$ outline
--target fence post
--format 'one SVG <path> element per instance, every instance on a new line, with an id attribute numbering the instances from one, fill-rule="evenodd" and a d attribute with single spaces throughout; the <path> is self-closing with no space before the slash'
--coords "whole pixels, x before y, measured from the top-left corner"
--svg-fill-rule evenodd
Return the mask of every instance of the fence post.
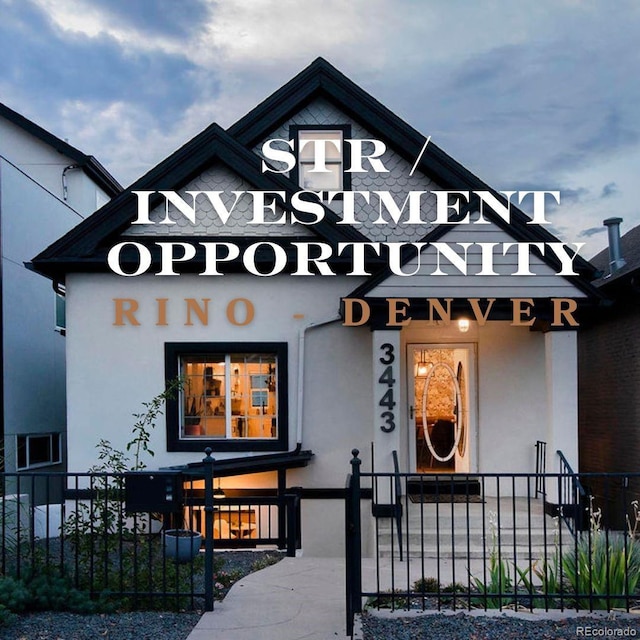
<path id="1" fill-rule="evenodd" d="M 346 490 L 345 510 L 346 562 L 345 572 L 346 582 L 346 610 L 347 614 L 346 629 L 349 636 L 353 635 L 353 623 L 354 615 L 362 611 L 362 564 L 361 531 L 361 488 L 360 469 L 361 461 L 358 457 L 359 449 L 352 449 L 353 458 L 350 463 L 352 468 Z"/>
<path id="2" fill-rule="evenodd" d="M 205 611 L 213 611 L 214 607 L 214 582 L 213 578 L 214 570 L 214 503 L 213 488 L 214 458 L 211 457 L 212 449 L 208 447 L 205 450 L 206 457 L 203 460 L 205 488 L 204 494 L 205 502 L 205 569 L 204 573 L 205 585 Z"/>
<path id="3" fill-rule="evenodd" d="M 295 557 L 298 537 L 298 519 L 297 515 L 299 510 L 299 496 L 295 494 L 288 494 L 285 496 L 287 508 L 287 514 L 286 522 L 287 526 L 286 539 L 286 548 L 288 557 Z"/>

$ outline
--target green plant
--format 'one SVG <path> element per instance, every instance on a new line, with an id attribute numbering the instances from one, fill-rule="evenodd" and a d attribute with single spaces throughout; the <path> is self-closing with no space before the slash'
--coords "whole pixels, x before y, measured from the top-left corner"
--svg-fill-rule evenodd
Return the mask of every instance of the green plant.
<path id="1" fill-rule="evenodd" d="M 137 585 L 154 583 L 146 568 L 157 551 L 148 536 L 151 524 L 147 518 L 136 516 L 128 518 L 123 506 L 124 476 L 125 471 L 138 471 L 146 468 L 145 456 L 154 456 L 150 447 L 151 435 L 158 419 L 162 414 L 166 400 L 174 397 L 183 387 L 182 379 L 178 378 L 167 383 L 165 390 L 148 402 L 142 403 L 143 411 L 133 414 L 135 421 L 131 431 L 132 437 L 123 450 L 116 448 L 110 441 L 102 439 L 97 445 L 99 462 L 89 470 L 92 474 L 89 488 L 93 498 L 87 502 L 79 502 L 75 510 L 67 519 L 63 526 L 64 537 L 76 547 L 80 584 L 91 590 L 101 590 L 117 583 L 122 590 L 136 591 L 140 590 Z M 165 570 L 163 574 L 168 581 L 172 578 Z"/>
<path id="2" fill-rule="evenodd" d="M 401 596 L 402 590 L 397 589 L 395 590 L 386 590 L 376 597 L 370 597 L 365 604 L 365 609 L 371 608 L 384 609 L 391 609 L 393 610 L 402 608 L 407 610 L 411 608 L 411 601 L 405 596 Z"/>
<path id="3" fill-rule="evenodd" d="M 0 627 L 8 625 L 13 622 L 16 618 L 15 614 L 14 614 L 5 606 L 0 604 Z"/>
<path id="4" fill-rule="evenodd" d="M 590 531 L 580 533 L 574 548 L 567 551 L 562 555 L 562 568 L 564 577 L 580 608 L 607 609 L 623 598 L 636 592 L 640 578 L 640 547 L 635 537 L 639 516 L 637 503 L 634 503 L 635 522 L 633 526 L 628 520 L 629 531 L 628 535 L 601 529 L 601 509 L 594 509 L 592 500 L 589 508 L 590 520 Z"/>
<path id="5" fill-rule="evenodd" d="M 282 559 L 283 555 L 274 555 L 268 554 L 253 562 L 251 566 L 251 571 L 254 572 L 258 571 L 278 563 Z"/>
<path id="6" fill-rule="evenodd" d="M 442 589 L 441 604 L 453 604 L 454 606 L 464 600 L 467 600 L 469 591 L 468 587 L 460 583 L 455 582 L 444 586 Z"/>
<path id="7" fill-rule="evenodd" d="M 30 592 L 22 580 L 7 576 L 3 576 L 0 580 L 0 605 L 13 612 L 19 613 L 27 609 L 31 598 Z"/>
<path id="8" fill-rule="evenodd" d="M 417 593 L 426 594 L 435 594 L 441 592 L 441 586 L 439 582 L 436 578 L 430 577 L 424 577 L 415 581 L 412 586 L 412 591 Z"/>
<path id="9" fill-rule="evenodd" d="M 61 575 L 49 572 L 35 575 L 28 580 L 26 584 L 29 592 L 28 608 L 33 610 L 52 611 L 65 611 L 83 614 L 91 614 L 101 610 L 100 604 L 92 600 L 88 592 L 79 590 L 73 587 L 69 579 Z"/>
<path id="10" fill-rule="evenodd" d="M 214 559 L 214 597 L 220 600 L 224 597 L 232 585 L 244 575 L 239 570 L 227 571 L 223 568 L 225 563 L 224 559 L 218 557 Z M 254 571 L 259 569 L 253 569 L 253 566 L 260 564 L 257 560 L 252 567 L 252 569 Z M 268 564 L 264 566 L 269 566 Z"/>
<path id="11" fill-rule="evenodd" d="M 489 559 L 488 574 L 488 579 L 486 583 L 480 578 L 470 574 L 471 580 L 477 592 L 482 595 L 472 598 L 472 604 L 489 609 L 501 608 L 507 604 L 513 603 L 513 595 L 504 595 L 514 591 L 514 584 L 509 565 L 506 559 L 500 557 L 497 542 L 498 533 L 496 516 L 495 512 L 489 512 L 489 521 L 492 543 Z"/>

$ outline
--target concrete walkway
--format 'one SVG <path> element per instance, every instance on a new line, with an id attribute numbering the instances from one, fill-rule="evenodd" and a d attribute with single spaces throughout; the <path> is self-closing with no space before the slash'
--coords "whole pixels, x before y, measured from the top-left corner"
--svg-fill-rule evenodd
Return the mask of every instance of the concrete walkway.
<path id="1" fill-rule="evenodd" d="M 295 558 L 285 558 L 277 564 L 247 576 L 235 584 L 222 602 L 215 602 L 215 610 L 204 614 L 189 636 L 188 640 L 309 640 L 324 640 L 346 637 L 345 623 L 344 559 L 299 557 Z"/>

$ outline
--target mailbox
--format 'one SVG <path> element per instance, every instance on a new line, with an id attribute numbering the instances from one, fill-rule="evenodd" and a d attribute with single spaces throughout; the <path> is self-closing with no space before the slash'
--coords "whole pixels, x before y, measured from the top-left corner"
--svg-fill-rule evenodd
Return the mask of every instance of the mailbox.
<path id="1" fill-rule="evenodd" d="M 145 512 L 172 513 L 178 512 L 182 509 L 183 493 L 181 474 L 174 471 L 146 471 L 142 472 L 130 472 L 125 474 L 125 508 L 128 513 Z"/>

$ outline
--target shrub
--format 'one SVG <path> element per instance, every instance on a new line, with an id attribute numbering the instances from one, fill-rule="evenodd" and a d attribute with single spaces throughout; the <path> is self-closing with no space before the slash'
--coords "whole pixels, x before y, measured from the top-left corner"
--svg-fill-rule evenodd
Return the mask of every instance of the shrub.
<path id="1" fill-rule="evenodd" d="M 423 577 L 414 582 L 412 586 L 412 591 L 423 594 L 435 594 L 441 591 L 441 586 L 439 582 L 436 578 L 430 577 Z"/>
<path id="2" fill-rule="evenodd" d="M 23 580 L 13 578 L 9 576 L 5 576 L 0 579 L 0 605 L 6 609 L 16 613 L 19 613 L 27 609 L 31 598 L 31 595 Z"/>

